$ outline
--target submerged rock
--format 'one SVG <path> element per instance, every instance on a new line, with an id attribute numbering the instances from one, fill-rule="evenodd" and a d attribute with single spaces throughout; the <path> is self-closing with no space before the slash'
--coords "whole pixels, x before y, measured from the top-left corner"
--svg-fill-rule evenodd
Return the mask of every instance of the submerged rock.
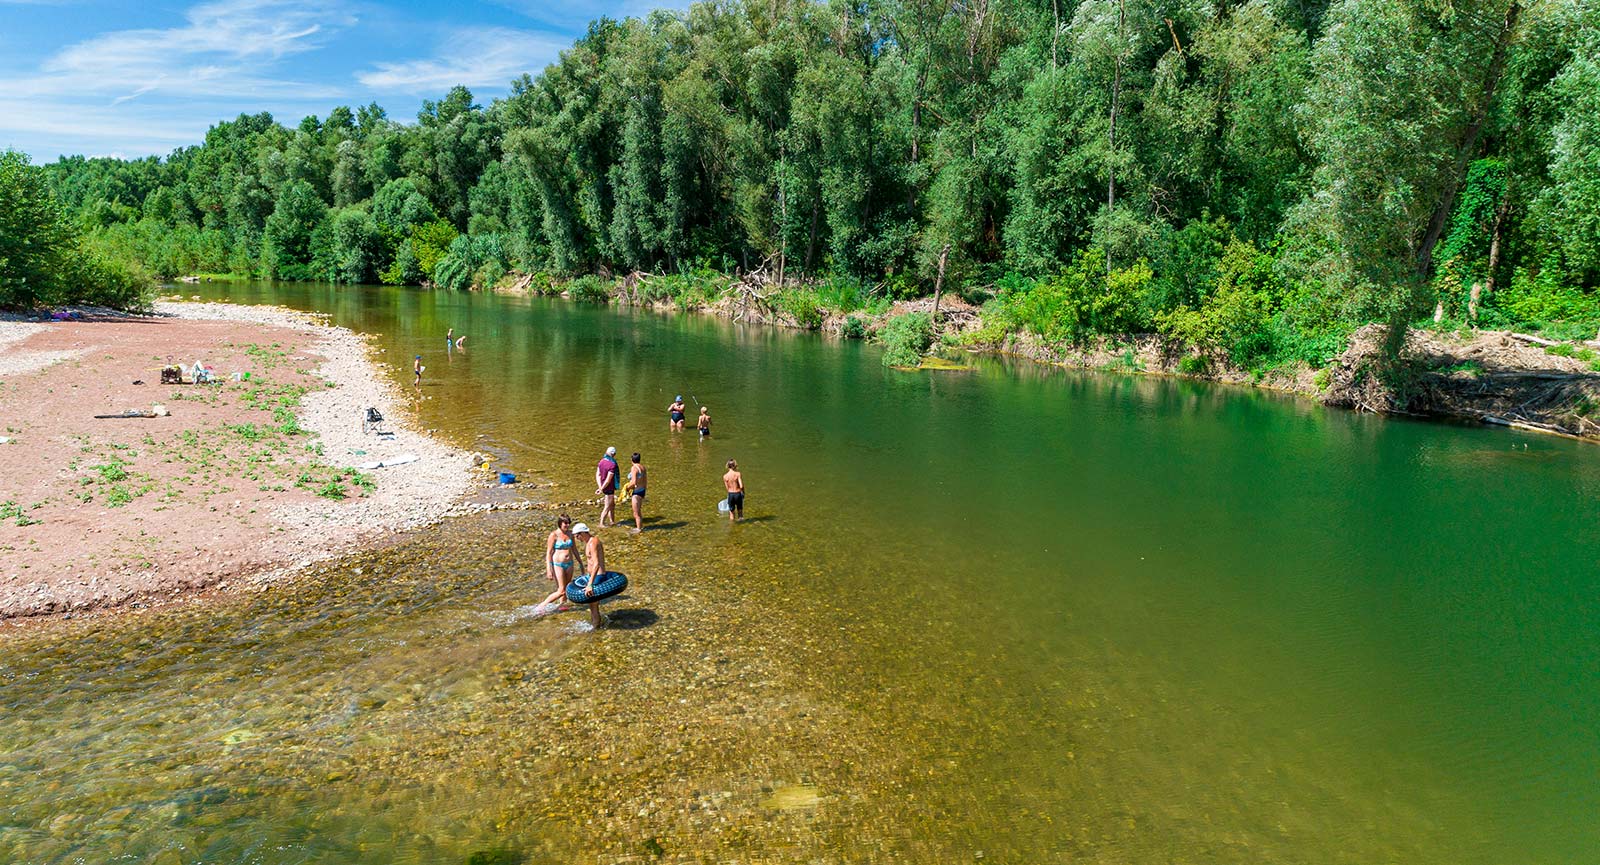
<path id="1" fill-rule="evenodd" d="M 798 784 L 778 788 L 767 798 L 762 801 L 762 807 L 782 811 L 816 808 L 820 801 L 821 795 L 816 785 Z"/>

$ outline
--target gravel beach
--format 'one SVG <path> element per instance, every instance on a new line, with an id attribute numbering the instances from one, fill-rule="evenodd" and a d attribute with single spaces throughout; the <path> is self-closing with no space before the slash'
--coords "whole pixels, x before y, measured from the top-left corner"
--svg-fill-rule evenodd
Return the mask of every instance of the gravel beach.
<path id="1" fill-rule="evenodd" d="M 164 603 L 212 590 L 259 590 L 317 561 L 337 556 L 461 511 L 460 499 L 474 484 L 471 456 L 414 428 L 399 390 L 371 358 L 365 337 L 307 314 L 279 308 L 163 301 L 152 316 L 91 315 L 81 322 L 0 321 L 0 619 L 71 613 L 112 606 Z M 172 361 L 188 366 L 199 360 L 216 369 L 218 385 L 157 385 L 161 366 Z M 378 408 L 392 437 L 364 431 L 360 420 L 368 406 Z M 95 418 L 157 405 L 170 414 L 128 419 Z"/>

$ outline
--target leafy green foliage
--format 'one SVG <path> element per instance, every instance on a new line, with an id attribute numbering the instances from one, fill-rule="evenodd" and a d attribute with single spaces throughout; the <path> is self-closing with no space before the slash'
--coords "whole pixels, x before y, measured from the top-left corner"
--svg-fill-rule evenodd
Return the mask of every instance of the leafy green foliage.
<path id="1" fill-rule="evenodd" d="M 1156 324 L 1160 332 L 1208 355 L 1224 355 L 1236 365 L 1248 367 L 1272 351 L 1271 317 L 1277 296 L 1281 293 L 1277 286 L 1270 257 L 1260 253 L 1249 243 L 1236 240 L 1230 243 L 1217 265 L 1217 281 L 1214 289 L 1195 306 L 1182 305 L 1170 312 L 1158 314 Z"/>
<path id="2" fill-rule="evenodd" d="M 825 313 L 819 304 L 817 296 L 811 291 L 788 289 L 779 293 L 776 298 L 776 306 L 789 316 L 799 327 L 813 330 L 821 327 L 825 317 Z"/>
<path id="3" fill-rule="evenodd" d="M 723 297 L 732 274 L 782 270 L 785 312 L 808 325 L 815 313 L 883 315 L 891 301 L 925 296 L 942 273 L 945 292 L 979 302 L 998 297 L 975 340 L 992 344 L 1017 328 L 1072 342 L 1164 328 L 1237 363 L 1324 362 L 1354 326 L 1373 319 L 1403 326 L 1443 303 L 1454 320 L 1479 284 L 1483 322 L 1553 329 L 1587 327 L 1600 269 L 1600 6 L 1586 1 L 1258 0 L 1081 0 L 1059 4 L 840 4 L 792 0 L 776 5 L 694 3 L 685 11 L 595 22 L 553 65 L 485 105 L 462 86 L 424 103 L 414 123 L 396 123 L 377 105 L 346 107 L 287 126 L 262 113 L 216 123 L 201 143 L 156 160 L 65 158 L 39 172 L 12 155 L 0 170 L 7 196 L 0 214 L 0 303 L 28 305 L 95 293 L 132 304 L 144 274 L 233 273 L 336 281 L 486 287 L 517 271 L 547 294 L 583 274 L 647 274 L 629 299 L 698 308 Z M 1235 242 L 1255 249 L 1248 272 L 1221 264 Z M 572 295 L 601 301 L 605 286 L 581 281 Z"/>
<path id="4" fill-rule="evenodd" d="M 1107 272 L 1106 254 L 1095 250 L 1086 250 L 1067 268 L 1055 275 L 1038 281 L 1020 291 L 1014 289 L 1002 294 L 1009 317 L 1027 330 L 1053 341 L 1081 342 L 1097 334 L 1143 333 L 1149 325 L 1141 302 L 1154 273 L 1144 261 Z"/>
<path id="5" fill-rule="evenodd" d="M 609 300 L 611 293 L 611 287 L 598 276 L 586 275 L 573 280 L 567 284 L 566 289 L 572 299 L 585 302 L 598 303 L 604 303 Z"/>
<path id="6" fill-rule="evenodd" d="M 77 227 L 70 222 L 48 184 L 45 171 L 31 165 L 25 155 L 12 151 L 0 152 L 0 307 L 24 308 L 67 303 L 91 303 L 123 308 L 139 307 L 145 303 L 154 283 L 142 268 L 109 255 L 100 247 L 86 244 Z"/>
<path id="7" fill-rule="evenodd" d="M 884 347 L 883 365 L 893 367 L 916 367 L 932 344 L 933 332 L 931 315 L 924 313 L 903 313 L 887 320 L 879 330 L 878 336 Z"/>

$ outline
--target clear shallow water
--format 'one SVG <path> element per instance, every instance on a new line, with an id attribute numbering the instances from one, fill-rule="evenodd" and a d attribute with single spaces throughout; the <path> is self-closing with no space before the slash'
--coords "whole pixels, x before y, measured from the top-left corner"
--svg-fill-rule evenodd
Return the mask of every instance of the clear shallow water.
<path id="1" fill-rule="evenodd" d="M 579 615 L 529 620 L 548 514 L 504 512 L 452 523 L 329 570 L 295 593 L 8 635 L 0 645 L 0 861 L 464 862 L 492 851 L 510 861 L 950 861 L 1070 861 L 1566 863 L 1600 850 L 1600 599 L 1600 450 L 1555 439 L 1340 414 L 1269 394 L 979 359 L 968 373 L 917 374 L 883 370 L 873 347 L 698 319 L 627 313 L 524 298 L 282 285 L 207 287 L 207 295 L 317 309 L 377 338 L 399 371 L 418 352 L 429 368 L 418 409 L 427 424 L 526 478 L 557 482 L 551 499 L 582 498 L 604 445 L 643 451 L 651 471 L 651 530 L 636 538 L 608 531 L 608 550 L 635 586 L 612 607 L 619 629 L 579 634 Z M 722 462 L 732 455 L 748 473 L 750 522 L 731 529 L 714 511 Z M 663 407 L 679 391 L 713 407 L 714 441 L 667 433 Z M 442 335 L 449 325 L 468 335 L 466 354 L 444 354 Z"/>

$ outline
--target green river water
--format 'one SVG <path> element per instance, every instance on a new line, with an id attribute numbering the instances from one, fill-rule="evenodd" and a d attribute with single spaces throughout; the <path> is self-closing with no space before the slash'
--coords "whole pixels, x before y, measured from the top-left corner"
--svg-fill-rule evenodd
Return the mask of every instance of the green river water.
<path id="1" fill-rule="evenodd" d="M 547 488 L 493 493 L 571 500 L 592 492 L 593 464 L 607 444 L 644 453 L 651 480 L 646 533 L 604 532 L 611 559 L 634 583 L 609 609 L 615 627 L 585 634 L 581 612 L 533 620 L 548 512 L 500 511 L 452 521 L 312 573 L 291 590 L 0 634 L 0 863 L 623 862 L 1578 863 L 1600 858 L 1600 449 L 1550 437 L 1362 417 L 1267 393 L 975 358 L 968 372 L 910 373 L 883 369 L 876 347 L 698 317 L 632 313 L 522 297 L 278 284 L 207 286 L 206 296 L 318 310 L 374 339 L 409 388 L 409 356 L 425 354 L 422 424 Z M 664 408 L 677 391 L 713 408 L 714 439 L 668 432 Z M 746 470 L 749 520 L 732 527 L 714 509 L 727 457 Z M 468 335 L 466 353 L 443 352 L 446 327 Z"/>

